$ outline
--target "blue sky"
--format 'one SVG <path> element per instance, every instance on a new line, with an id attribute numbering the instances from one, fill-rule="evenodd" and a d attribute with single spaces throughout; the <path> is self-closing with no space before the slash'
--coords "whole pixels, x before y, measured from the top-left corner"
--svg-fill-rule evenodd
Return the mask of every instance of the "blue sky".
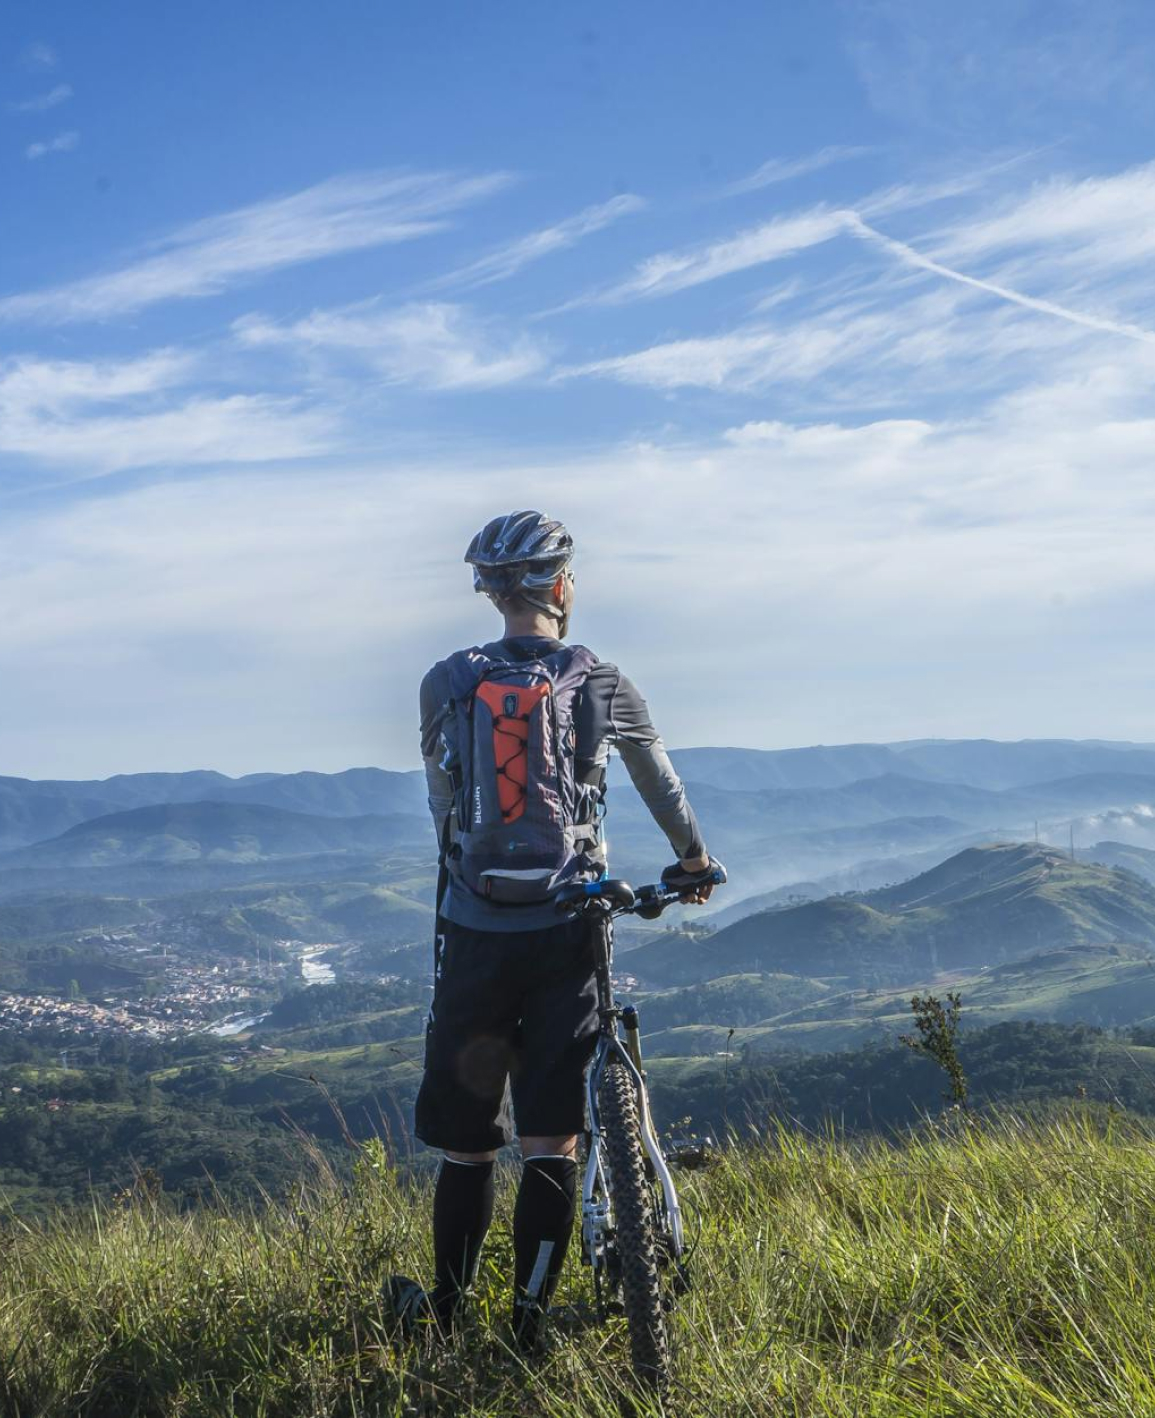
<path id="1" fill-rule="evenodd" d="M 1155 418 L 1155 12 L 1148 4 L 906 0 L 788 5 L 429 3 L 79 4 L 10 4 L 0 20 L 0 681 L 0 772 L 43 777 L 212 766 L 228 771 L 415 764 L 415 683 L 430 660 L 492 628 L 459 559 L 475 527 L 499 509 L 540 505 L 570 523 L 580 544 L 577 635 L 638 679 L 669 742 L 768 746 L 938 735 L 1150 737 Z"/>

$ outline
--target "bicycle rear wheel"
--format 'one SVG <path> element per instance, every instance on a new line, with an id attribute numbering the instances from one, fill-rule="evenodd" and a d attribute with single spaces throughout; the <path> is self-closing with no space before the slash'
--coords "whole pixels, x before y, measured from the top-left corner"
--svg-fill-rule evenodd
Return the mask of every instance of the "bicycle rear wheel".
<path id="1" fill-rule="evenodd" d="M 613 1059 L 606 1066 L 597 1092 L 604 1140 L 623 1302 L 628 1327 L 633 1368 L 641 1381 L 663 1393 L 669 1383 L 669 1348 L 662 1301 L 660 1272 L 655 1243 L 655 1220 L 652 1193 L 646 1175 L 634 1080 L 621 1060 Z"/>

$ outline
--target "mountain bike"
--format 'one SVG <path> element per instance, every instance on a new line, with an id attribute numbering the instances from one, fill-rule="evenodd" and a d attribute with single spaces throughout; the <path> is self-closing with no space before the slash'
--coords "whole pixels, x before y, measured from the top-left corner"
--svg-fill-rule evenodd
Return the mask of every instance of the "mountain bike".
<path id="1" fill-rule="evenodd" d="M 609 879 L 566 888 L 557 898 L 558 910 L 582 914 L 595 924 L 599 1036 L 587 1079 L 588 1133 L 582 1196 L 581 1261 L 591 1267 L 599 1320 L 616 1311 L 626 1315 L 633 1369 L 643 1383 L 662 1392 L 668 1387 L 670 1357 L 665 1315 L 690 1284 L 683 1221 L 670 1166 L 654 1131 L 641 1054 L 639 1014 L 636 1006 L 619 1004 L 614 998 L 612 976 L 612 925 L 615 918 L 629 914 L 652 920 L 681 898 L 679 891 L 660 883 L 634 889 L 622 880 Z M 719 865 L 708 879 L 711 885 L 725 883 L 726 873 Z"/>

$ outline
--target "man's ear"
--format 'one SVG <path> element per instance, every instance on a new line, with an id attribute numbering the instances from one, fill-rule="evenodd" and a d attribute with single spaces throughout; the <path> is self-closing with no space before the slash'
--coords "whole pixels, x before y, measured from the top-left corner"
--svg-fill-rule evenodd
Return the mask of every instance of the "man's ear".
<path id="1" fill-rule="evenodd" d="M 552 589 L 553 600 L 558 607 L 564 608 L 566 589 L 566 578 L 565 573 L 562 573 L 555 582 Z"/>

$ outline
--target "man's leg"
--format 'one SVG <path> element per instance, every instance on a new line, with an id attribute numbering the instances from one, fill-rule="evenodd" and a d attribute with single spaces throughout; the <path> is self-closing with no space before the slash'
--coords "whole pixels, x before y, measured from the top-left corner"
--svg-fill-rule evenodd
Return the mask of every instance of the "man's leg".
<path id="1" fill-rule="evenodd" d="M 513 1227 L 515 1260 L 514 1331 L 519 1346 L 529 1350 L 535 1345 L 561 1270 L 572 1232 L 576 1206 L 577 1172 L 575 1135 L 555 1136 L 529 1136 L 522 1138 L 523 1172 L 515 1206 Z"/>
<path id="2" fill-rule="evenodd" d="M 442 1331 L 448 1333 L 452 1328 L 466 1291 L 474 1280 L 481 1249 L 492 1218 L 494 1203 L 495 1152 L 465 1153 L 447 1151 L 443 1157 L 435 1190 L 433 1206 L 433 1233 L 435 1260 L 435 1282 L 430 1297 L 435 1316 Z"/>
<path id="3" fill-rule="evenodd" d="M 514 1220 L 515 1262 L 514 1329 L 519 1344 L 526 1349 L 534 1347 L 564 1262 L 573 1227 L 577 1194 L 577 1136 L 585 1127 L 585 1074 L 596 1040 L 598 1025 L 594 937 L 587 922 L 575 920 L 535 938 L 524 962 L 526 993 L 516 1065 L 512 1073 L 512 1097 L 524 1161 Z"/>
<path id="4" fill-rule="evenodd" d="M 416 1103 L 416 1133 L 423 1142 L 444 1151 L 434 1194 L 433 1230 L 436 1276 L 427 1300 L 443 1332 L 451 1330 L 464 1293 L 474 1278 L 481 1248 L 492 1217 L 496 1150 L 513 1134 L 505 1087 L 513 1055 L 519 1003 L 505 972 L 506 962 L 502 939 L 445 922 L 442 961 L 426 1032 L 425 1071 Z"/>

